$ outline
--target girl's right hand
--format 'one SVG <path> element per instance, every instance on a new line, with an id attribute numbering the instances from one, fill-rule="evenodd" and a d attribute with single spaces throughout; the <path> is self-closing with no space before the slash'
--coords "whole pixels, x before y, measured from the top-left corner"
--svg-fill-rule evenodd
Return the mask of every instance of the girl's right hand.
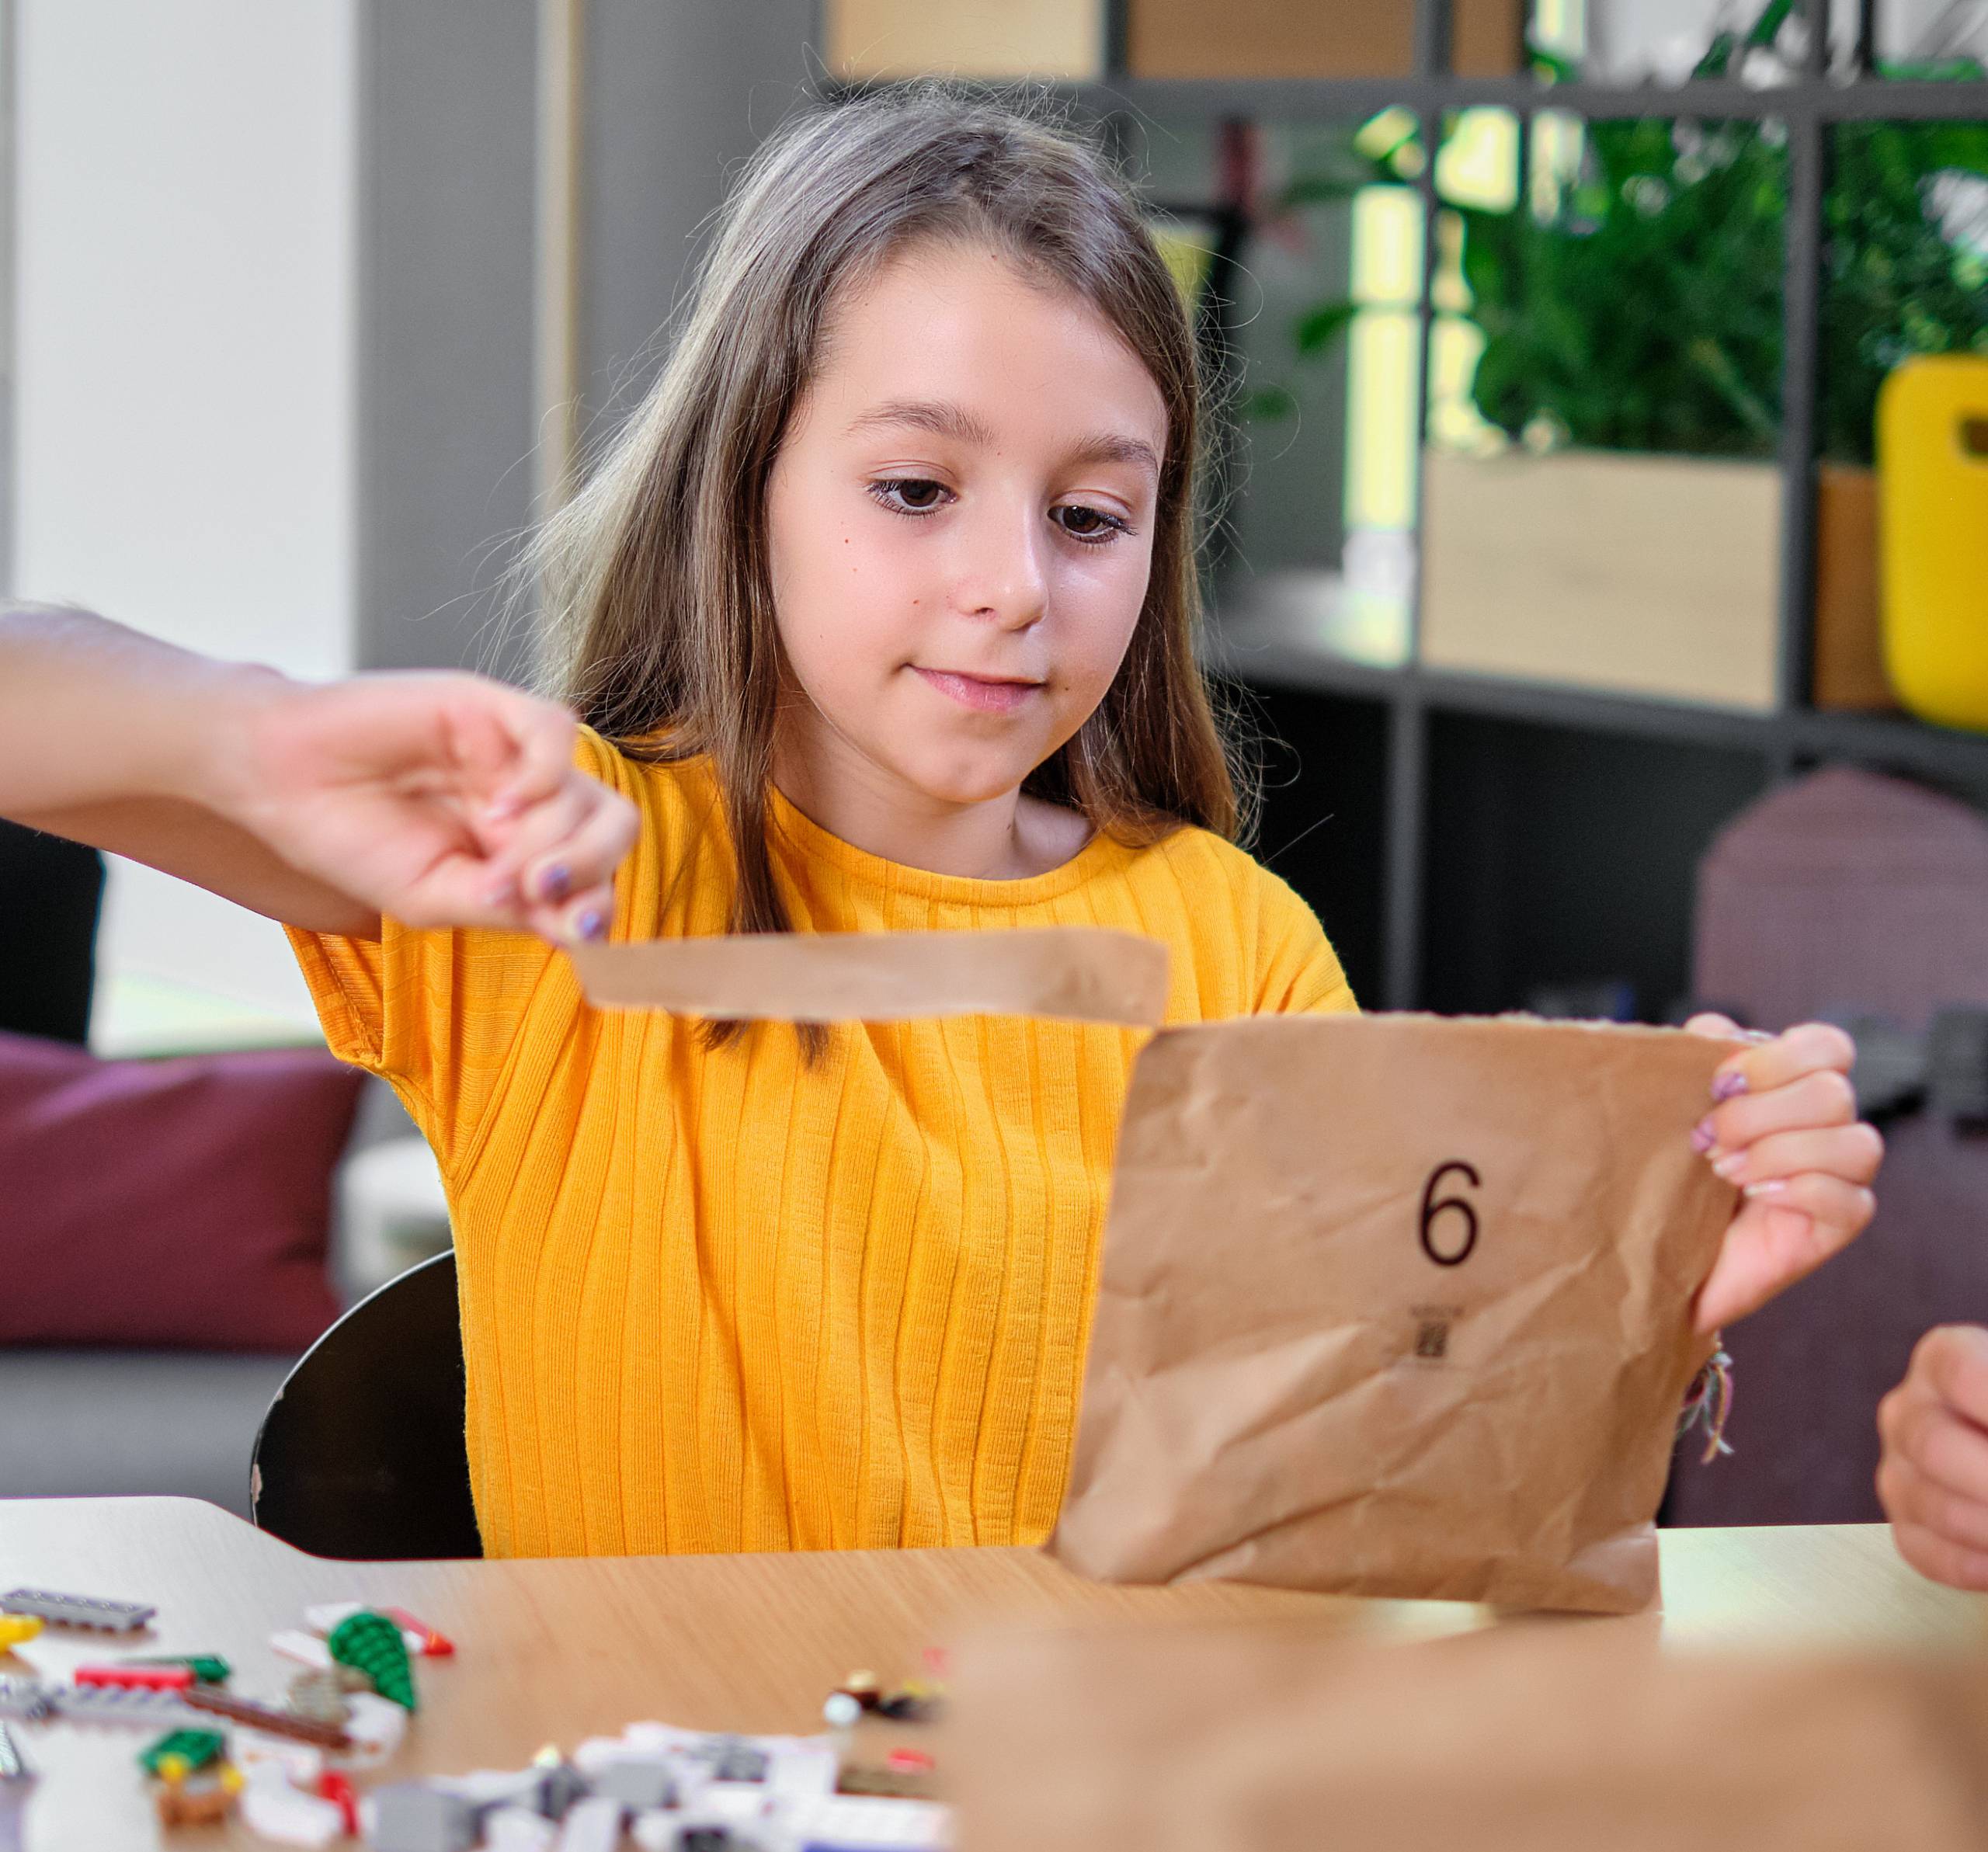
<path id="1" fill-rule="evenodd" d="M 613 914 L 613 873 L 637 839 L 637 813 L 629 801 L 573 766 L 576 722 L 564 707 L 480 676 L 461 673 L 369 674 L 325 686 L 301 686 L 272 679 L 250 695 L 245 724 L 217 742 L 216 808 L 262 840 L 289 865 L 415 927 L 479 926 L 530 930 L 560 941 L 604 936 Z"/>
<path id="2" fill-rule="evenodd" d="M 1935 1327 L 1917 1343 L 1905 1379 L 1881 1403 L 1878 1419 L 1883 1451 L 1877 1478 L 1878 1489 L 1901 1556 L 1931 1579 L 1966 1589 L 1988 1590 L 1988 1331 L 1966 1325 Z"/>

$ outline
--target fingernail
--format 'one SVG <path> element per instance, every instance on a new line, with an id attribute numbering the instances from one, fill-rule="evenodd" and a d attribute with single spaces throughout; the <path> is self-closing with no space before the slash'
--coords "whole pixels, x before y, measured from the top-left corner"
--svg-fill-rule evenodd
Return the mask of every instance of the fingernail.
<path id="1" fill-rule="evenodd" d="M 1729 1153 L 1716 1159 L 1711 1166 L 1715 1174 L 1727 1181 L 1733 1181 L 1746 1167 L 1747 1155 L 1743 1152 Z"/>
<path id="2" fill-rule="evenodd" d="M 1723 1103 L 1748 1092 L 1748 1084 L 1745 1073 L 1736 1070 L 1722 1071 L 1715 1075 L 1712 1087 L 1712 1096 L 1715 1101 Z"/>
<path id="3" fill-rule="evenodd" d="M 484 891 L 483 903 L 491 908 L 502 907 L 512 902 L 516 897 L 516 881 L 508 879 L 501 883 L 492 884 Z"/>
<path id="4" fill-rule="evenodd" d="M 576 923 L 576 929 L 580 938 L 589 941 L 597 940 L 605 936 L 607 923 L 600 910 L 589 909 L 582 914 Z"/>
<path id="5" fill-rule="evenodd" d="M 554 864 L 547 869 L 542 875 L 540 884 L 544 898 L 548 901 L 556 902 L 564 898 L 570 890 L 571 877 L 569 870 L 562 864 Z"/>
<path id="6" fill-rule="evenodd" d="M 506 794 L 492 800 L 486 807 L 486 814 L 491 820 L 499 822 L 507 821 L 519 815 L 523 808 L 522 800 L 514 794 Z"/>
<path id="7" fill-rule="evenodd" d="M 1716 1135 L 1711 1117 L 1708 1116 L 1694 1128 L 1691 1135 L 1692 1149 L 1701 1155 L 1709 1153 L 1716 1145 Z"/>
<path id="8" fill-rule="evenodd" d="M 1747 1197 L 1753 1198 L 1777 1196 L 1785 1193 L 1788 1186 L 1785 1180 L 1774 1179 L 1764 1180 L 1745 1186 L 1742 1193 Z"/>

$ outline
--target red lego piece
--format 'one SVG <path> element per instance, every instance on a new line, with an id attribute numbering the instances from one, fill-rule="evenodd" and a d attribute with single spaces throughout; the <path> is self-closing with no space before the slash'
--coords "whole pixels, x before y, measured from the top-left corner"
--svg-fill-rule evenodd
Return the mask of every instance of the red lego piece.
<path id="1" fill-rule="evenodd" d="M 74 1682 L 78 1686 L 130 1688 L 161 1690 L 183 1690 L 195 1683 L 194 1669 L 187 1666 L 158 1666 L 126 1664 L 79 1666 L 74 1673 Z"/>
<path id="2" fill-rule="evenodd" d="M 453 1655 L 456 1649 L 453 1642 L 405 1609 L 396 1607 L 384 1607 L 374 1611 L 385 1614 L 405 1631 L 421 1636 L 420 1654 L 423 1656 L 445 1656 Z"/>
<path id="3" fill-rule="evenodd" d="M 890 1752 L 886 1759 L 886 1766 L 891 1772 L 902 1774 L 930 1774 L 934 1770 L 936 1764 L 933 1757 L 924 1752 L 912 1749 L 900 1748 Z"/>
<path id="4" fill-rule="evenodd" d="M 360 1829 L 356 1794 L 348 1777 L 340 1771 L 327 1770 L 320 1776 L 317 1788 L 318 1795 L 339 1806 L 346 1835 L 357 1836 Z"/>

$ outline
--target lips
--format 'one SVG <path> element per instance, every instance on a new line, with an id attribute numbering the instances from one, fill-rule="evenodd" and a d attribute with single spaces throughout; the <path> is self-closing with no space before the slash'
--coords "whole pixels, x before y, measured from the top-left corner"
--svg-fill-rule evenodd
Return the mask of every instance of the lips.
<path id="1" fill-rule="evenodd" d="M 1015 713 L 1042 690 L 1042 684 L 1033 681 L 985 677 L 956 672 L 916 667 L 916 671 L 929 686 L 961 706 L 975 711 L 1003 714 Z"/>

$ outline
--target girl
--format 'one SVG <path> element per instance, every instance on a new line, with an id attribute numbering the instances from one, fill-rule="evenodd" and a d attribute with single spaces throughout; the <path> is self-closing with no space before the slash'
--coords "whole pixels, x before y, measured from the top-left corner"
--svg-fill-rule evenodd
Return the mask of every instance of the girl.
<path id="1" fill-rule="evenodd" d="M 1194 658 L 1193 467 L 1201 432 L 1194 346 L 1181 302 L 1129 196 L 1083 144 L 988 106 L 929 92 L 844 104 L 784 131 L 742 179 L 673 356 L 645 406 L 540 547 L 561 706 L 464 676 L 372 676 L 323 688 L 195 659 L 81 613 L 16 613 L 0 627 L 0 811 L 175 871 L 287 923 L 334 1050 L 392 1082 L 435 1147 L 447 1180 L 457 1246 L 473 1485 L 486 1548 L 497 1555 L 1037 1542 L 1055 1520 L 1071 1447 L 1114 1139 L 1137 1037 L 1114 1029 L 992 1019 L 794 1032 L 589 1011 L 554 943 L 575 937 L 1107 924 L 1161 938 L 1173 957 L 1170 1020 L 1354 1006 L 1331 947 L 1304 903 L 1233 846 L 1239 799 Z M 1852 1122 L 1844 1038 L 1813 1027 L 1735 1053 L 1697 1141 L 1751 1194 L 1701 1301 L 1708 1329 L 1758 1304 L 1853 1237 L 1870 1214 L 1875 1136 Z"/>

